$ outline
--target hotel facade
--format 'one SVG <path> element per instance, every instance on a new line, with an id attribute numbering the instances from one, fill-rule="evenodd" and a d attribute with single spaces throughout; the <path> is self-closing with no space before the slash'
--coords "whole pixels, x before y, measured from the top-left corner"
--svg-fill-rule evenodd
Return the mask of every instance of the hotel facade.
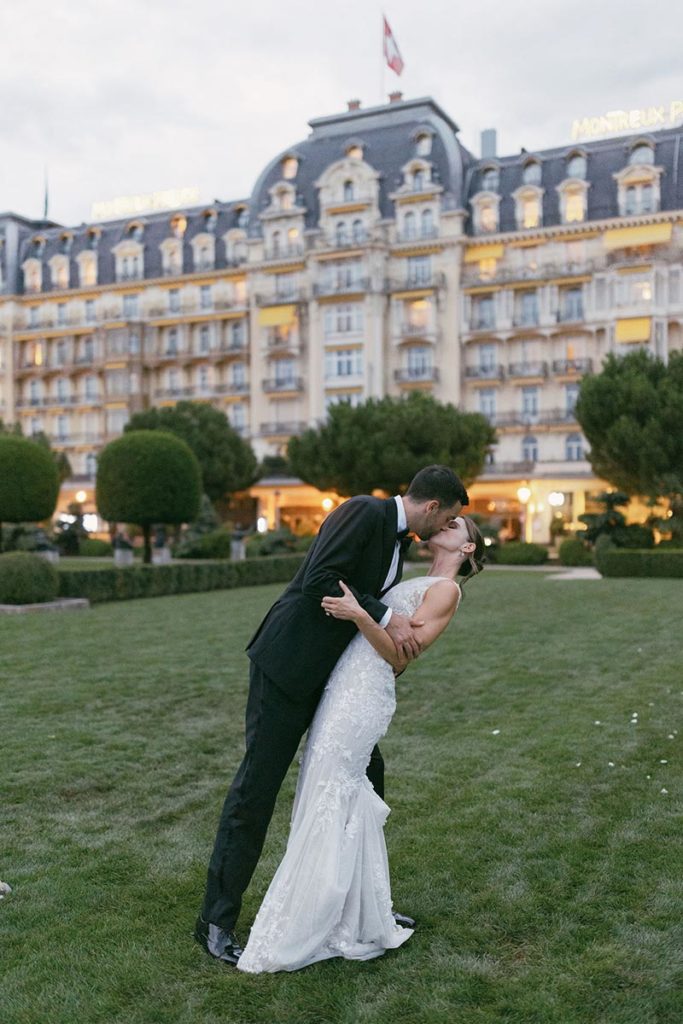
<path id="1" fill-rule="evenodd" d="M 406 100 L 394 93 L 388 105 L 363 110 L 355 100 L 343 114 L 311 120 L 309 137 L 274 157 L 245 198 L 72 228 L 10 214 L 0 215 L 0 418 L 21 424 L 26 436 L 43 430 L 69 458 L 74 476 L 62 486 L 60 510 L 84 489 L 91 510 L 98 453 L 137 411 L 192 398 L 219 407 L 260 456 L 285 452 L 288 438 L 324 420 L 329 405 L 421 390 L 491 419 L 499 437 L 482 474 L 470 488 L 473 509 L 500 519 L 529 540 L 547 541 L 556 514 L 572 525 L 605 485 L 591 471 L 573 409 L 582 377 L 599 370 L 606 354 L 645 348 L 663 358 L 683 345 L 683 130 L 671 129 L 510 156 L 497 156 L 494 132 L 484 133 L 478 158 L 461 145 L 454 121 L 431 99 Z M 319 502 L 318 492 L 285 482 L 258 490 L 269 518 L 287 518 L 287 504 Z"/>

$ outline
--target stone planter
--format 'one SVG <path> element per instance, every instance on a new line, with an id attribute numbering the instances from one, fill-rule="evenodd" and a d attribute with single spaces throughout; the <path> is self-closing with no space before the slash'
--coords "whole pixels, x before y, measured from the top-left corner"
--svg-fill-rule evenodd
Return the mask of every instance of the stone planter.
<path id="1" fill-rule="evenodd" d="M 128 566 L 134 564 L 134 553 L 132 549 L 118 548 L 114 548 L 114 564 L 117 566 Z"/>
<path id="2" fill-rule="evenodd" d="M 60 554 L 58 550 L 44 549 L 46 550 L 36 550 L 34 553 L 40 557 L 51 563 L 58 563 L 60 559 Z"/>
<path id="3" fill-rule="evenodd" d="M 160 548 L 153 548 L 152 553 L 152 564 L 159 565 L 171 563 L 171 550 L 165 546 Z"/>

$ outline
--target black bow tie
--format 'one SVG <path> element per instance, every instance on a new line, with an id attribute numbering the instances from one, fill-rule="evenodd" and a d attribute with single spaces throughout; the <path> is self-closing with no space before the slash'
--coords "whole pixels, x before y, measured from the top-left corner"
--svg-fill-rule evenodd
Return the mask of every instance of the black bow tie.
<path id="1" fill-rule="evenodd" d="M 397 531 L 396 538 L 397 542 L 401 542 L 407 538 L 410 532 L 410 531 L 407 527 L 406 529 Z"/>

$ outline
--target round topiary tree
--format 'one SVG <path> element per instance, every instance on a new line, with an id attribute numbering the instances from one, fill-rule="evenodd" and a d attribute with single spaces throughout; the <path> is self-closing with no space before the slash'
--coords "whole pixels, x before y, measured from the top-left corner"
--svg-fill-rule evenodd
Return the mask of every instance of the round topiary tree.
<path id="1" fill-rule="evenodd" d="M 154 524 L 176 524 L 190 522 L 197 516 L 201 497 L 201 471 L 198 461 L 188 445 L 177 437 L 167 432 L 142 430 L 127 433 L 107 445 L 99 455 L 96 485 L 96 503 L 100 515 L 109 521 L 138 524 L 142 529 L 144 538 L 144 563 L 151 563 L 151 529 Z"/>
<path id="2" fill-rule="evenodd" d="M 15 435 L 0 435 L 0 552 L 2 548 L 2 522 L 38 522 L 50 517 L 55 509 L 59 491 L 59 477 L 57 468 L 49 450 L 29 439 Z"/>
<path id="3" fill-rule="evenodd" d="M 28 552 L 13 552 L 0 555 L 0 604 L 26 604 L 47 602 L 56 599 L 59 589 L 59 576 L 54 566 L 39 556 Z"/>

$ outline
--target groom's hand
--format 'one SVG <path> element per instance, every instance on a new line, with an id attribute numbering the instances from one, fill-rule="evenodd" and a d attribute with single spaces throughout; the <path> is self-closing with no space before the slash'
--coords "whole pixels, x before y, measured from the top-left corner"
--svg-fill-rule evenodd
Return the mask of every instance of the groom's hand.
<path id="1" fill-rule="evenodd" d="M 414 633 L 414 628 L 424 624 L 420 621 L 412 620 L 394 611 L 389 622 L 385 628 L 387 633 L 394 643 L 398 654 L 403 656 L 409 661 L 413 660 L 422 652 L 419 643 Z"/>

